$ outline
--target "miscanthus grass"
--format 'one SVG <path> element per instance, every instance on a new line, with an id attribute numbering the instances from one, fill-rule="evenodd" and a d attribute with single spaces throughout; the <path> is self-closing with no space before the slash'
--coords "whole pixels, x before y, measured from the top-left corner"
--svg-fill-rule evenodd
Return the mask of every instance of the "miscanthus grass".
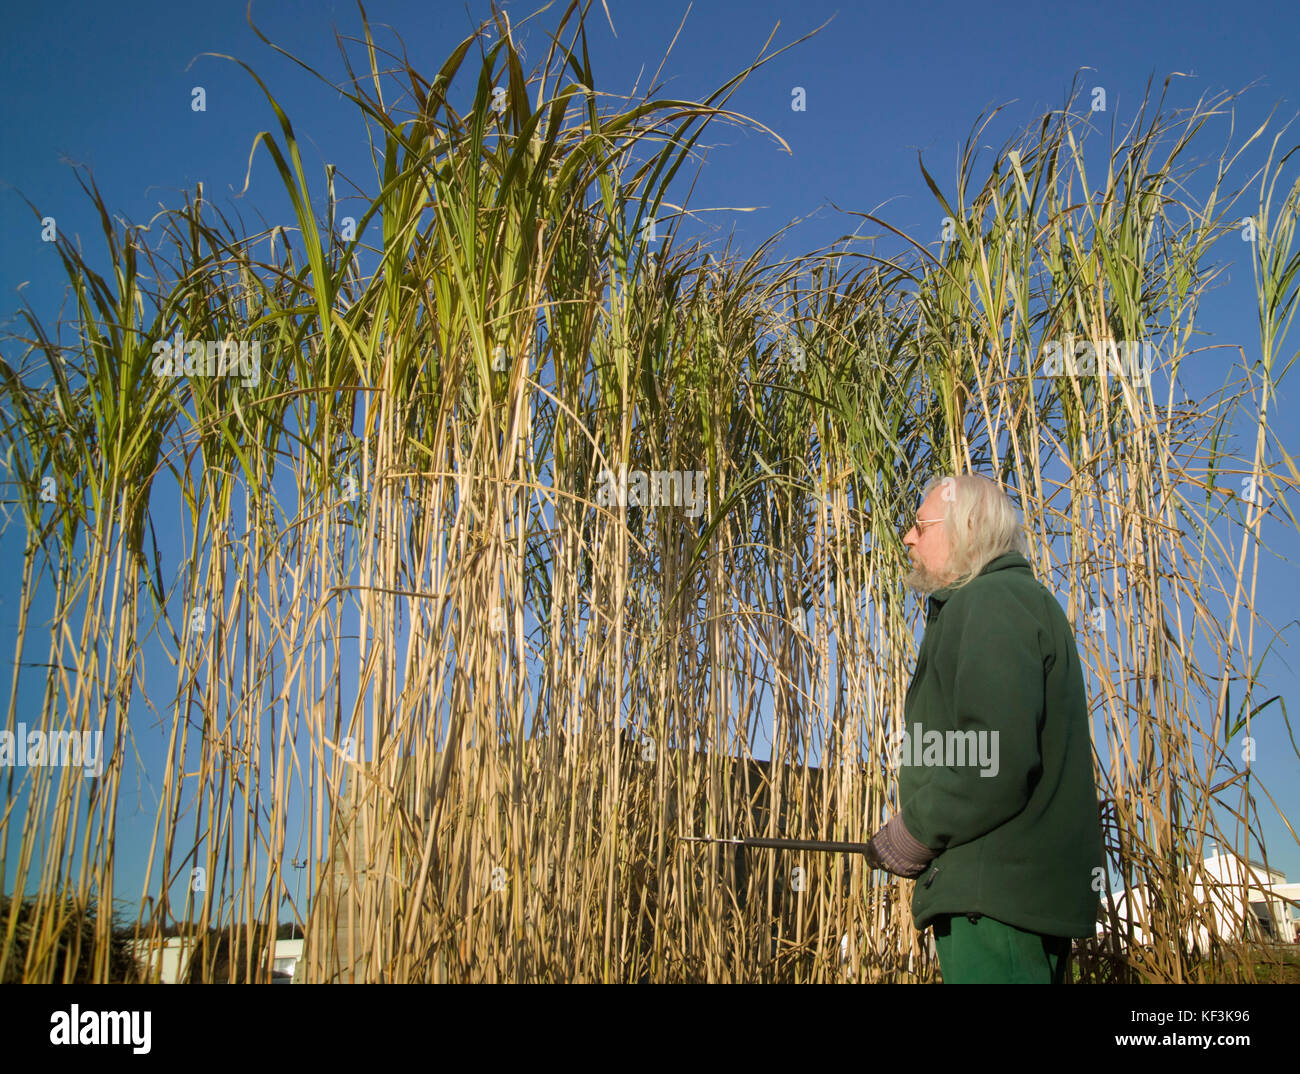
<path id="1" fill-rule="evenodd" d="M 1272 640 L 1253 608 L 1266 527 L 1287 522 L 1296 466 L 1271 434 L 1296 281 L 1296 198 L 1272 152 L 1255 203 L 1239 207 L 1221 193 L 1230 159 L 1199 202 L 1184 192 L 1194 136 L 1228 101 L 1137 120 L 1094 174 L 1083 163 L 1095 116 L 1073 106 L 1046 115 L 977 174 L 971 137 L 952 186 L 929 174 L 935 228 L 889 260 L 843 244 L 793 260 L 707 249 L 687 235 L 692 218 L 667 196 L 712 121 L 741 122 L 726 102 L 761 59 L 704 101 L 615 100 L 596 91 L 577 4 L 557 19 L 548 53 L 527 77 L 505 15 L 428 72 L 383 48 L 365 25 L 362 70 L 336 88 L 357 108 L 377 166 L 368 195 L 340 200 L 336 170 L 308 175 L 292 125 L 265 86 L 271 124 L 253 148 L 283 181 L 295 218 L 257 235 L 235 228 L 201 190 L 143 228 L 118 226 L 90 181 L 108 252 L 103 273 L 60 235 L 74 313 L 52 328 L 28 308 L 0 366 L 9 523 L 25 534 L 7 725 L 102 733 L 106 763 L 98 778 L 64 766 L 3 770 L 0 890 L 35 896 L 0 922 L 0 979 L 43 981 L 114 972 L 110 914 L 89 918 L 95 900 L 139 900 L 135 941 L 191 921 L 190 979 L 266 979 L 273 924 L 289 915 L 306 927 L 305 979 L 388 981 L 931 981 L 938 968 L 909 920 L 909 887 L 844 858 L 679 843 L 679 834 L 770 834 L 860 841 L 898 807 L 890 739 L 899 731 L 919 626 L 900 539 L 928 476 L 970 468 L 1007 483 L 1026 516 L 1033 566 L 1066 606 L 1086 661 L 1109 854 L 1103 889 L 1141 886 L 1150 894 L 1138 921 L 1107 914 L 1111 942 L 1081 945 L 1083 980 L 1249 979 L 1252 962 L 1195 889 L 1209 840 L 1258 858 L 1260 808 L 1273 808 L 1241 744 L 1286 711 L 1257 678 Z M 1222 389 L 1189 399 L 1177 379 L 1190 347 L 1210 249 L 1248 229 L 1261 329 L 1257 358 L 1216 357 Z M 259 341 L 256 375 L 159 375 L 158 341 Z M 1075 340 L 1154 342 L 1150 377 L 1075 363 Z M 144 873 L 117 867 L 123 809 L 151 820 Z M 626 472 L 678 490 L 676 503 L 627 503 L 609 476 Z M 1226 450 L 1244 420 L 1255 436 L 1245 458 Z M 448 103 L 452 84 L 474 88 L 467 115 Z"/>

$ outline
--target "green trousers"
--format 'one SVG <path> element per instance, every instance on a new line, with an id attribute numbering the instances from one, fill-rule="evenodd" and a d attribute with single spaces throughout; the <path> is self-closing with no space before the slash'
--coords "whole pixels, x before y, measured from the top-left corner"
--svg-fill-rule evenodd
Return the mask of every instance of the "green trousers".
<path id="1" fill-rule="evenodd" d="M 933 921 L 935 941 L 944 983 L 958 984 L 979 983 L 1016 983 L 1061 984 L 1065 982 L 1071 942 L 1069 938 L 1045 935 L 1026 931 L 985 916 L 943 915 Z"/>

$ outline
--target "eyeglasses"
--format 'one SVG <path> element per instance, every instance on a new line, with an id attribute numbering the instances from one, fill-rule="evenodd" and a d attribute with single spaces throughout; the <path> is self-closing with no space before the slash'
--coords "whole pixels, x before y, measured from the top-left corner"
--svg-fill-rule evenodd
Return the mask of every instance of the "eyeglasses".
<path id="1" fill-rule="evenodd" d="M 914 521 L 913 527 L 920 533 L 924 533 L 924 526 L 945 521 L 944 518 L 925 520 L 918 518 Z"/>

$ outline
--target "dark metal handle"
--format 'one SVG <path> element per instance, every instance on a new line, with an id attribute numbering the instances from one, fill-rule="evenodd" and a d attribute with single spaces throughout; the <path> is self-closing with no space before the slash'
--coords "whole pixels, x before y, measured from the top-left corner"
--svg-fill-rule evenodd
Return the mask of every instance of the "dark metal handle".
<path id="1" fill-rule="evenodd" d="M 747 847 L 857 854 L 867 854 L 869 847 L 868 843 L 770 838 L 723 838 L 707 836 L 703 837 L 678 837 L 685 841 L 713 842 L 739 845 Z"/>

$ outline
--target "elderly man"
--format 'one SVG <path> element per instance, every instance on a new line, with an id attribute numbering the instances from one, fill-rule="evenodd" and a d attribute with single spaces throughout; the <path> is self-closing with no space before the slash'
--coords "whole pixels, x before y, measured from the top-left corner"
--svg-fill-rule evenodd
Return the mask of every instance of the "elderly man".
<path id="1" fill-rule="evenodd" d="M 917 929 L 932 925 L 943 978 L 948 983 L 1063 983 L 1071 938 L 1095 934 L 1103 853 L 1083 677 L 1072 630 L 1057 600 L 1033 575 L 1023 554 L 1025 540 L 1015 509 L 997 484 L 972 474 L 937 479 L 928 485 L 917 519 L 903 538 L 915 566 L 904 583 L 928 598 L 925 633 L 904 708 L 907 737 L 900 772 L 900 811 L 870 840 L 872 865 L 917 881 L 911 904 Z"/>

